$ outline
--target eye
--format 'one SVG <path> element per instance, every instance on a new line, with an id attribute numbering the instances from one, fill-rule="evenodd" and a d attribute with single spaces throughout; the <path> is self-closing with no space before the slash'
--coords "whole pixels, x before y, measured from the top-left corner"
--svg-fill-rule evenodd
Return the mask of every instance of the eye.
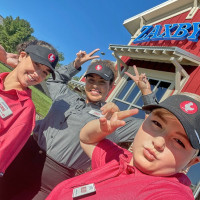
<path id="1" fill-rule="evenodd" d="M 34 63 L 35 67 L 39 68 L 39 63 L 35 62 Z"/>
<path id="2" fill-rule="evenodd" d="M 184 148 L 185 148 L 185 144 L 184 146 L 183 141 L 182 143 L 179 139 L 175 138 L 175 140 L 178 144 Z"/>
<path id="3" fill-rule="evenodd" d="M 101 80 L 100 85 L 104 85 L 105 83 L 106 82 L 102 81 Z"/>
<path id="4" fill-rule="evenodd" d="M 158 121 L 154 120 L 152 120 L 153 124 L 158 127 L 161 128 L 162 128 L 162 126 Z"/>
<path id="5" fill-rule="evenodd" d="M 88 79 L 88 83 L 92 84 L 94 81 L 93 79 Z"/>
<path id="6" fill-rule="evenodd" d="M 45 71 L 42 72 L 46 75 L 45 76 L 49 75 L 49 72 Z"/>

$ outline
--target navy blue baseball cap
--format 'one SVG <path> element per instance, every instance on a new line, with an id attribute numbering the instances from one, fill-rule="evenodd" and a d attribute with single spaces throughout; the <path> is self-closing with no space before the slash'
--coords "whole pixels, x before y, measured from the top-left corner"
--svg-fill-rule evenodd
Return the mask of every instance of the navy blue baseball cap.
<path id="1" fill-rule="evenodd" d="M 104 79 L 104 80 L 109 81 L 114 80 L 114 74 L 112 70 L 110 68 L 103 64 L 98 64 L 94 63 L 90 65 L 87 70 L 85 76 L 89 75 L 87 74 L 91 74 L 93 73 L 98 75 Z"/>
<path id="2" fill-rule="evenodd" d="M 50 68 L 51 70 L 52 76 L 54 80 L 55 78 L 55 73 L 54 73 L 56 65 L 58 61 L 58 54 L 54 50 L 50 50 L 50 49 L 43 46 L 37 45 L 29 45 L 25 50 L 30 56 L 33 61 L 44 65 Z"/>
<path id="3" fill-rule="evenodd" d="M 151 111 L 158 108 L 163 108 L 167 110 L 177 117 L 176 118 L 180 121 L 180 122 L 185 130 L 186 133 L 188 137 L 192 147 L 195 149 L 200 149 L 200 102 L 186 95 L 172 95 L 165 100 L 159 104 L 147 105 L 142 107 L 143 110 Z"/>

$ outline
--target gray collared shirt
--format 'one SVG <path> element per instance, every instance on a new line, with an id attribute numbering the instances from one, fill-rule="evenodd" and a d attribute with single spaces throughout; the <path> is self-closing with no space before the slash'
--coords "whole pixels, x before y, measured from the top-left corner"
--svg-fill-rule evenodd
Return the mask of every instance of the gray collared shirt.
<path id="1" fill-rule="evenodd" d="M 69 65 L 58 68 L 56 72 L 56 80 L 54 80 L 50 77 L 47 82 L 47 84 L 51 97 L 53 101 L 52 105 L 46 117 L 42 120 L 37 121 L 34 131 L 34 137 L 37 138 L 38 144 L 49 156 L 58 162 L 65 165 L 67 167 L 77 169 L 87 169 L 90 165 L 90 160 L 88 156 L 84 153 L 80 145 L 79 134 L 81 129 L 86 123 L 99 117 L 89 113 L 91 110 L 95 111 L 100 112 L 100 108 L 105 104 L 105 102 L 91 103 L 86 104 L 85 100 L 76 93 L 72 91 L 68 88 L 67 83 L 79 70 L 75 69 L 72 62 Z M 137 119 L 132 117 L 126 119 L 126 126 L 122 127 L 118 129 L 112 134 L 107 138 L 116 143 L 123 142 L 132 142 L 136 133 L 143 121 L 142 119 Z M 145 98 L 152 98 L 147 95 Z"/>

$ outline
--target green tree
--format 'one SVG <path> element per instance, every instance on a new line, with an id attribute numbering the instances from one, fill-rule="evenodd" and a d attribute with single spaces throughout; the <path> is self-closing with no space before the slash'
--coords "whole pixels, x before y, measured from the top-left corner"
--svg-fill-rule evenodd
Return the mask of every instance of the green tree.
<path id="1" fill-rule="evenodd" d="M 59 62 L 57 63 L 57 67 L 59 67 L 63 64 L 59 63 L 62 62 L 64 59 L 64 54 L 63 53 L 58 51 Z"/>
<path id="2" fill-rule="evenodd" d="M 16 17 L 16 19 L 13 19 L 12 16 L 7 16 L 3 21 L 3 25 L 0 25 L 0 44 L 4 47 L 7 52 L 17 53 L 16 50 L 17 45 L 26 41 L 36 39 L 32 34 L 34 31 L 29 22 L 23 19 L 20 19 L 20 17 Z M 58 51 L 59 58 L 59 62 L 57 65 L 57 67 L 61 66 L 60 61 L 61 63 L 64 59 L 64 55 L 63 53 Z"/>
<path id="3" fill-rule="evenodd" d="M 3 25 L 0 25 L 0 37 L 1 45 L 9 52 L 16 52 L 16 47 L 18 44 L 31 39 L 35 39 L 34 38 L 31 34 L 35 31 L 33 30 L 35 29 L 31 28 L 30 23 L 23 19 L 20 19 L 20 17 L 16 17 L 16 19 L 13 19 L 12 16 L 7 16 L 3 21 Z"/>
<path id="4" fill-rule="evenodd" d="M 78 81 L 80 80 L 80 77 L 76 76 L 75 76 L 71 79 Z"/>

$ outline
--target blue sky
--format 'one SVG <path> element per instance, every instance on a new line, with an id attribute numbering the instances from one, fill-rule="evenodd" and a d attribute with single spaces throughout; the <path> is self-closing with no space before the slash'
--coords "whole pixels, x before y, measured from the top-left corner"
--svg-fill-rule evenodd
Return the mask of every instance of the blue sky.
<path id="1" fill-rule="evenodd" d="M 1 2 L 0 16 L 4 17 L 11 16 L 14 18 L 19 17 L 28 21 L 34 30 L 34 36 L 39 39 L 49 42 L 61 52 L 63 52 L 65 59 L 63 64 L 67 64 L 75 59 L 76 53 L 80 50 L 84 50 L 88 53 L 94 49 L 99 48 L 101 49 L 97 55 L 100 55 L 102 59 L 107 59 L 115 61 L 114 57 L 111 55 L 112 51 L 108 50 L 109 44 L 122 44 L 126 45 L 130 40 L 131 35 L 128 32 L 123 25 L 124 20 L 132 17 L 146 10 L 165 2 L 165 0 L 140 0 L 136 1 L 132 0 L 83 0 L 85 1 L 77 0 L 60 0 L 56 1 L 50 0 L 35 0 L 30 2 L 23 0 L 7 0 Z M 200 165 L 194 166 L 188 175 L 195 184 L 200 178 Z M 79 76 L 85 72 L 87 65 L 83 65 L 83 69 Z M 100 52 L 106 52 L 103 57 Z"/>
<path id="2" fill-rule="evenodd" d="M 56 1 L 50 0 L 35 0 L 28 3 L 26 0 L 11 0 L 7 1 L 2 1 L 1 4 L 0 14 L 4 17 L 11 15 L 14 18 L 19 17 L 28 21 L 34 30 L 34 36 L 40 40 L 44 40 L 52 44 L 60 51 L 64 53 L 65 58 L 64 65 L 75 59 L 76 53 L 80 50 L 85 50 L 90 53 L 93 49 L 100 48 L 100 52 L 105 52 L 104 57 L 98 52 L 102 59 L 106 59 L 115 60 L 109 49 L 108 51 L 109 44 L 128 44 L 131 36 L 123 25 L 124 20 L 166 1 L 164 0 L 155 0 L 151 1 L 147 0 L 141 0 L 137 1 L 129 0 L 83 0 L 85 1 L 77 0 L 76 1 L 70 0 L 60 0 Z M 83 74 L 84 71 L 87 66 L 85 64 L 82 71 L 79 75 Z"/>

